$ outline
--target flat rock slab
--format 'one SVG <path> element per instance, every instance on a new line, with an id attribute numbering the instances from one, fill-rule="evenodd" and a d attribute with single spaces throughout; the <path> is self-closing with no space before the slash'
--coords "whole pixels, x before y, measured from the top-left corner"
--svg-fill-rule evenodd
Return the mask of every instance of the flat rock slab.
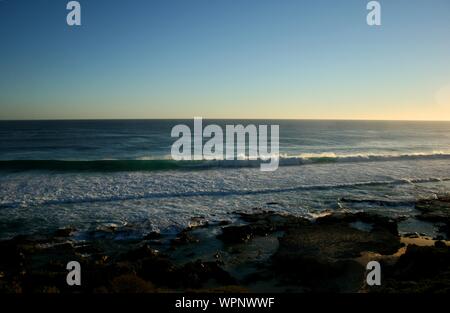
<path id="1" fill-rule="evenodd" d="M 369 233 L 344 225 L 311 225 L 294 230 L 289 231 L 286 235 L 280 238 L 280 247 L 276 257 L 287 259 L 307 257 L 312 257 L 326 261 L 335 261 L 348 258 L 356 258 L 360 256 L 362 252 L 367 251 L 385 254 L 395 253 L 400 246 L 399 238 L 388 233 Z"/>
<path id="2" fill-rule="evenodd" d="M 288 281 L 310 285 L 316 292 L 318 285 L 321 288 L 326 287 L 328 291 L 358 291 L 363 284 L 365 267 L 354 259 L 360 257 L 362 252 L 372 252 L 382 254 L 394 254 L 401 246 L 400 240 L 394 229 L 395 223 L 393 224 L 386 218 L 365 214 L 359 215 L 351 215 L 339 215 L 321 218 L 314 223 L 290 228 L 286 231 L 285 235 L 279 238 L 279 248 L 272 258 L 274 270 L 284 276 Z M 370 231 L 361 230 L 352 225 L 357 222 L 369 224 Z"/>
<path id="3" fill-rule="evenodd" d="M 393 254 L 401 247 L 400 242 L 395 222 L 383 217 L 362 213 L 360 214 L 348 214 L 328 216 L 317 219 L 317 221 L 308 225 L 300 225 L 296 227 L 289 227 L 285 235 L 280 238 L 280 247 L 276 257 L 291 258 L 312 257 L 324 260 L 333 261 L 349 258 L 358 258 L 362 252 L 368 251 L 383 254 Z M 367 227 L 359 227 L 355 225 L 367 225 Z"/>
<path id="4" fill-rule="evenodd" d="M 371 288 L 370 292 L 391 293 L 450 293 L 450 249 L 443 241 L 437 241 L 434 246 L 425 246 L 409 245 L 405 253 L 400 258 L 396 264 L 390 267 L 384 264 L 384 277 L 382 281 L 382 285 L 376 288 Z"/>
<path id="5" fill-rule="evenodd" d="M 450 218 L 450 197 L 440 197 L 437 199 L 421 200 L 417 201 L 415 208 L 422 213 L 418 216 L 421 219 L 430 221 L 435 222 L 447 222 Z"/>
<path id="6" fill-rule="evenodd" d="M 417 201 L 415 208 L 422 213 L 416 218 L 426 221 L 434 223 L 444 224 L 439 227 L 440 231 L 446 234 L 448 239 L 450 236 L 450 196 L 441 196 L 436 199 L 424 199 Z"/>
<path id="7" fill-rule="evenodd" d="M 264 211 L 258 213 L 252 214 L 240 212 L 236 212 L 246 224 L 234 226 L 235 225 L 227 226 L 222 228 L 222 233 L 217 236 L 222 241 L 227 244 L 241 243 L 246 242 L 256 236 L 266 236 L 278 231 L 283 231 L 289 228 L 310 224 L 310 221 L 304 218 L 281 214 L 268 211 Z"/>

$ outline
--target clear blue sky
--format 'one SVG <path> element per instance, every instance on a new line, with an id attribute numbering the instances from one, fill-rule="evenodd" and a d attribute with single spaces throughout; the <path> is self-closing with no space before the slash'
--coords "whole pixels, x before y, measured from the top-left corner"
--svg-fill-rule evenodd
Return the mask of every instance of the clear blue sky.
<path id="1" fill-rule="evenodd" d="M 216 118 L 351 118 L 384 119 L 431 119 L 450 120 L 450 0 L 382 0 L 382 27 L 369 27 L 366 23 L 366 0 L 333 1 L 329 0 L 137 0 L 124 1 L 106 0 L 80 0 L 82 8 L 82 27 L 69 27 L 66 23 L 66 0 L 0 0 L 0 119 L 109 118 L 190 118 L 197 116 Z"/>

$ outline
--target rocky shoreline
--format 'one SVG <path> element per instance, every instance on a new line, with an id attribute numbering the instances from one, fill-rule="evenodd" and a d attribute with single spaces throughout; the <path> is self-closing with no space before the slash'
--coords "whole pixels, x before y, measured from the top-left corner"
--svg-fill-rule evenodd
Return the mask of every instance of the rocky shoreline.
<path id="1" fill-rule="evenodd" d="M 0 293 L 133 293 L 162 292 L 373 292 L 381 293 L 428 292 L 450 292 L 450 249 L 448 245 L 450 218 L 450 197 L 440 197 L 435 199 L 417 200 L 416 207 L 419 213 L 417 219 L 433 223 L 442 232 L 442 236 L 429 238 L 416 234 L 398 234 L 397 221 L 387 217 L 366 213 L 333 213 L 313 220 L 257 209 L 247 212 L 233 212 L 239 217 L 237 222 L 222 221 L 214 224 L 203 223 L 200 217 L 193 220 L 192 226 L 183 230 L 174 238 L 169 238 L 154 231 L 139 239 L 116 240 L 122 230 L 113 228 L 93 231 L 87 240 L 77 240 L 74 235 L 78 230 L 71 228 L 60 229 L 50 236 L 20 236 L 0 242 Z M 380 262 L 382 270 L 382 286 L 369 286 L 365 284 L 366 264 L 372 260 Z M 82 286 L 67 286 L 66 281 L 66 264 L 70 261 L 79 261 L 82 269 Z"/>

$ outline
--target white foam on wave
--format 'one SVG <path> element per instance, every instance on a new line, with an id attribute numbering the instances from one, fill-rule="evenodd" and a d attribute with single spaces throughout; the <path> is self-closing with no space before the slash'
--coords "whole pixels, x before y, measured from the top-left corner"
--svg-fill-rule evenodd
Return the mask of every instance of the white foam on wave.
<path id="1" fill-rule="evenodd" d="M 279 168 L 276 172 L 266 173 L 253 168 L 237 169 L 215 169 L 203 171 L 175 171 L 94 173 L 59 173 L 37 172 L 10 173 L 0 176 L 0 220 L 5 229 L 16 220 L 28 231 L 37 227 L 73 224 L 82 227 L 91 223 L 114 223 L 151 221 L 151 227 L 157 229 L 187 226 L 192 216 L 203 216 L 207 219 L 229 219 L 229 213 L 236 210 L 244 210 L 254 207 L 265 207 L 293 214 L 299 214 L 311 217 L 326 211 L 339 209 L 338 198 L 365 198 L 369 197 L 397 201 L 412 201 L 417 197 L 438 193 L 440 184 L 446 184 L 449 178 L 443 175 L 450 173 L 450 164 L 445 160 L 425 160 L 420 159 L 383 163 L 333 163 Z M 410 213 L 410 208 L 399 207 L 391 208 L 394 213 L 404 209 L 404 213 Z M 265 204 L 277 202 L 277 207 Z"/>

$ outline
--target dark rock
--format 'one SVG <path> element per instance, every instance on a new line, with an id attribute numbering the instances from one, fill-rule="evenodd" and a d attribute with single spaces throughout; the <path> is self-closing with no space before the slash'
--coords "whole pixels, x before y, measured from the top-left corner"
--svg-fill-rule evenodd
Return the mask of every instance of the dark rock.
<path id="1" fill-rule="evenodd" d="M 446 234 L 447 238 L 450 239 L 450 221 L 447 221 L 445 225 L 443 225 L 439 226 L 439 232 Z"/>
<path id="2" fill-rule="evenodd" d="M 136 261 L 148 258 L 158 257 L 159 255 L 158 251 L 155 250 L 151 248 L 148 244 L 144 244 L 137 248 L 129 251 L 124 254 L 120 257 L 120 260 L 131 261 Z"/>
<path id="3" fill-rule="evenodd" d="M 236 214 L 245 222 L 252 223 L 257 222 L 265 219 L 270 218 L 276 214 L 274 211 L 263 210 L 261 209 L 257 209 L 256 212 L 252 212 L 252 213 L 236 211 L 233 213 Z"/>
<path id="4" fill-rule="evenodd" d="M 141 278 L 134 275 L 123 275 L 115 278 L 111 281 L 110 286 L 111 292 L 116 293 L 126 294 L 135 293 L 148 293 L 155 292 L 154 286 L 150 283 L 146 281 Z"/>
<path id="5" fill-rule="evenodd" d="M 200 259 L 194 262 L 190 262 L 186 264 L 177 271 L 177 275 L 182 278 L 183 282 L 183 286 L 187 288 L 201 288 L 205 284 L 211 280 L 220 285 L 232 285 L 236 283 L 236 280 L 227 272 L 221 268 L 217 262 L 202 262 Z"/>
<path id="6" fill-rule="evenodd" d="M 310 223 L 309 221 L 303 218 L 291 216 L 287 216 L 271 212 L 272 211 L 264 211 L 253 214 L 238 212 L 242 220 L 249 223 L 245 225 L 222 227 L 222 233 L 217 236 L 222 241 L 229 244 L 246 242 L 255 236 L 266 236 L 277 231 L 281 231 L 292 227 L 296 227 Z"/>
<path id="7" fill-rule="evenodd" d="M 414 233 L 408 233 L 403 235 L 404 237 L 409 238 L 418 238 L 420 237 L 418 233 L 416 232 Z"/>
<path id="8" fill-rule="evenodd" d="M 82 243 L 67 238 L 69 231 L 45 238 L 23 236 L 0 242 L 0 292 L 54 292 L 69 293 L 76 292 L 93 293 L 118 292 L 122 293 L 153 292 L 163 289 L 170 291 L 235 290 L 265 286 L 269 289 L 297 292 L 358 292 L 365 281 L 365 268 L 358 258 L 365 250 L 387 256 L 395 253 L 401 245 L 395 220 L 367 213 L 345 214 L 335 214 L 319 218 L 313 222 L 303 218 L 256 209 L 254 213 L 237 213 L 244 225 L 229 225 L 228 220 L 222 223 L 222 233 L 217 237 L 228 245 L 223 246 L 208 234 L 203 236 L 208 229 L 196 229 L 202 227 L 203 216 L 193 221 L 196 226 L 181 231 L 171 243 L 171 247 L 189 244 L 174 253 L 163 239 L 162 254 L 150 244 L 161 236 L 156 232 L 150 233 L 142 240 L 135 239 L 115 240 L 120 230 L 111 230 L 112 236 L 95 236 Z M 389 256 L 385 264 L 381 259 L 383 269 L 382 286 L 376 292 L 428 291 L 435 292 L 450 290 L 449 248 L 441 241 L 437 241 L 433 247 L 409 247 L 401 258 Z M 84 282 L 81 287 L 69 288 L 65 282 L 67 259 L 79 261 L 82 265 Z M 188 262 L 196 255 L 207 255 L 213 262 L 198 261 Z M 228 272 L 228 268 L 246 273 L 238 281 Z M 243 245 L 231 245 L 235 243 L 244 243 L 255 237 L 259 239 Z M 264 258 L 260 257 L 258 251 L 263 251 Z M 199 237 L 203 242 L 196 246 Z M 227 288 L 238 284 L 242 287 Z M 265 239 L 261 237 L 273 234 Z"/>
<path id="9" fill-rule="evenodd" d="M 423 246 L 409 245 L 405 253 L 400 258 L 398 262 L 393 266 L 384 270 L 384 277 L 381 288 L 374 292 L 391 293 L 446 293 L 450 292 L 450 247 L 439 244 L 436 246 Z"/>
<path id="10" fill-rule="evenodd" d="M 208 221 L 206 221 L 204 216 L 200 216 L 196 217 L 192 217 L 189 222 L 189 227 L 188 225 L 187 230 L 192 230 L 197 228 L 201 228 L 208 227 L 209 225 Z"/>
<path id="11" fill-rule="evenodd" d="M 153 231 L 144 236 L 144 240 L 153 240 L 160 239 L 162 237 L 160 233 L 158 232 Z"/>
<path id="12" fill-rule="evenodd" d="M 391 254 L 396 252 L 400 247 L 400 243 L 399 238 L 386 231 L 385 233 L 372 232 L 370 233 L 364 232 L 345 225 L 322 225 L 316 224 L 296 229 L 292 229 L 280 238 L 280 247 L 276 255 L 276 259 L 283 259 L 296 258 L 300 256 L 308 255 L 317 259 L 332 260 L 347 258 L 355 258 L 360 256 L 361 252 L 368 251 L 384 254 Z"/>
<path id="13" fill-rule="evenodd" d="M 16 280 L 15 280 L 8 282 L 0 280 L 0 293 L 3 294 L 19 294 L 23 293 L 23 289 L 20 283 Z"/>
<path id="14" fill-rule="evenodd" d="M 415 207 L 422 213 L 416 218 L 426 221 L 434 223 L 439 223 L 444 225 L 439 225 L 439 231 L 446 234 L 447 238 L 450 238 L 450 196 L 441 196 L 436 199 L 426 199 L 418 200 Z"/>
<path id="15" fill-rule="evenodd" d="M 17 270 L 20 264 L 25 260 L 25 256 L 21 248 L 24 243 L 28 244 L 28 242 L 22 241 L 22 238 L 17 238 L 17 237 L 10 240 L 2 241 L 0 243 L 1 258 L 0 259 L 0 270 L 5 269 L 13 269 Z"/>
<path id="16" fill-rule="evenodd" d="M 179 233 L 175 239 L 171 240 L 171 244 L 174 249 L 177 246 L 195 243 L 198 243 L 199 241 L 196 237 L 192 236 L 189 232 L 189 229 L 186 229 Z"/>
<path id="17" fill-rule="evenodd" d="M 241 226 L 233 226 L 223 227 L 222 229 L 222 233 L 217 236 L 220 239 L 226 243 L 240 243 L 248 241 L 254 235 L 252 231 L 252 227 L 248 225 L 245 225 Z"/>
<path id="18" fill-rule="evenodd" d="M 107 264 L 110 260 L 110 257 L 107 255 L 96 255 L 94 259 L 95 264 L 98 265 L 103 265 Z"/>
<path id="19" fill-rule="evenodd" d="M 394 254 L 400 247 L 400 241 L 396 231 L 396 224 L 388 219 L 381 217 L 365 214 L 341 214 L 333 216 L 328 216 L 317 219 L 316 223 L 289 228 L 285 234 L 280 238 L 278 251 L 272 256 L 273 269 L 289 281 L 306 285 L 315 290 L 335 291 L 356 292 L 363 284 L 365 268 L 353 259 L 359 257 L 362 252 L 368 251 L 383 254 Z M 364 231 L 354 228 L 350 224 L 359 221 L 372 224 L 371 231 Z"/>
<path id="20" fill-rule="evenodd" d="M 143 259 L 139 261 L 136 265 L 136 273 L 141 277 L 146 280 L 150 281 L 155 284 L 159 285 L 176 287 L 179 279 L 175 274 L 176 267 L 172 263 L 165 255 L 154 254 Z"/>
<path id="21" fill-rule="evenodd" d="M 101 251 L 99 248 L 91 244 L 82 244 L 84 245 L 79 245 L 74 247 L 75 252 L 81 254 L 88 254 L 90 255 L 100 253 Z"/>
<path id="22" fill-rule="evenodd" d="M 77 231 L 75 228 L 71 227 L 67 227 L 65 228 L 61 228 L 55 231 L 54 236 L 57 237 L 70 237 L 73 233 Z"/>
<path id="23" fill-rule="evenodd" d="M 377 215 L 369 213 L 363 212 L 359 212 L 353 214 L 349 213 L 339 214 L 333 214 L 322 217 L 317 219 L 317 224 L 335 224 L 339 223 L 343 224 L 345 223 L 349 224 L 351 223 L 360 222 L 372 225 L 373 228 L 371 232 L 375 232 L 379 230 L 384 232 L 386 231 L 396 236 L 398 235 L 398 230 L 396 221 L 387 217 Z"/>
<path id="24" fill-rule="evenodd" d="M 58 288 L 55 286 L 43 286 L 41 290 L 38 291 L 38 293 L 53 294 L 59 294 L 60 292 L 59 288 Z"/>
<path id="25" fill-rule="evenodd" d="M 108 294 L 109 292 L 109 291 L 106 286 L 101 286 L 94 288 L 92 292 L 95 294 Z"/>
<path id="26" fill-rule="evenodd" d="M 439 221 L 447 219 L 450 217 L 450 196 L 443 196 L 436 199 L 422 199 L 417 201 L 415 206 L 417 210 L 421 212 L 420 218 L 430 221 Z"/>
<path id="27" fill-rule="evenodd" d="M 396 276 L 405 279 L 415 279 L 437 275 L 444 270 L 448 270 L 450 266 L 450 248 L 446 246 L 444 247 L 423 246 L 409 245 L 407 248 L 406 253 L 402 255 L 396 265 Z"/>

